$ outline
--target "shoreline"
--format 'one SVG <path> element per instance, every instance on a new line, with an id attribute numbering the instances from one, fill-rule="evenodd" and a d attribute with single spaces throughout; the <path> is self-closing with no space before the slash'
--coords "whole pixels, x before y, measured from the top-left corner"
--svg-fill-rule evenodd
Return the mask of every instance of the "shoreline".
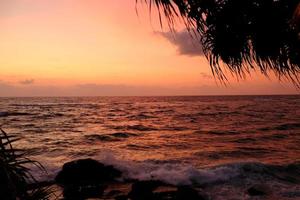
<path id="1" fill-rule="evenodd" d="M 91 192 L 93 199 L 125 199 L 133 199 L 129 197 L 136 186 L 141 190 L 145 190 L 150 199 L 177 199 L 178 191 L 185 192 L 185 195 L 190 195 L 190 193 L 199 194 L 199 199 L 211 199 L 215 200 L 228 199 L 225 197 L 230 197 L 236 199 L 251 199 L 255 198 L 262 199 L 287 199 L 296 199 L 300 197 L 300 162 L 284 166 L 266 165 L 255 163 L 245 163 L 241 164 L 240 173 L 233 176 L 228 175 L 228 173 L 235 173 L 232 171 L 226 171 L 224 166 L 219 166 L 219 169 L 224 169 L 219 173 L 221 175 L 230 177 L 226 179 L 220 179 L 213 181 L 207 181 L 203 180 L 210 178 L 202 176 L 202 184 L 197 183 L 196 181 L 190 184 L 170 184 L 154 178 L 146 180 L 130 179 L 125 179 L 123 176 L 124 171 L 120 177 L 100 184 L 91 188 L 100 186 L 101 193 L 95 193 L 95 189 L 90 191 L 91 185 L 85 183 L 85 186 L 79 186 L 83 192 L 85 187 L 89 189 L 85 195 Z M 46 187 L 47 184 L 57 189 L 57 194 L 63 193 L 63 187 L 59 186 L 59 184 L 53 181 L 44 183 Z M 72 190 L 68 189 L 69 194 L 78 194 L 77 187 L 74 188 L 72 182 Z M 230 165 L 237 170 L 237 163 Z M 94 171 L 92 174 L 87 173 L 92 176 L 98 171 Z M 94 196 L 93 194 L 97 194 L 101 196 Z M 102 165 L 106 167 L 110 165 Z M 115 169 L 113 165 L 111 169 Z M 79 171 L 74 176 L 78 175 Z M 80 171 L 84 174 L 86 172 Z M 79 160 L 70 162 L 76 162 Z"/>

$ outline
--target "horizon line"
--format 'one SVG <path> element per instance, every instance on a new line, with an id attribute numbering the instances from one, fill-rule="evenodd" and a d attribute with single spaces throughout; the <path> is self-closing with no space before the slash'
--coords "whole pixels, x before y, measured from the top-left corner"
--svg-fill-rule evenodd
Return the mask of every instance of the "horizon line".
<path id="1" fill-rule="evenodd" d="M 208 97 L 227 96 L 300 96 L 300 91 L 299 94 L 292 93 L 290 94 L 281 94 L 277 93 L 273 94 L 221 94 L 201 95 L 71 95 L 65 96 L 61 95 L 57 96 L 42 96 L 37 95 L 29 96 L 0 96 L 0 98 L 67 98 L 86 97 L 95 97 L 93 98 L 102 97 Z"/>

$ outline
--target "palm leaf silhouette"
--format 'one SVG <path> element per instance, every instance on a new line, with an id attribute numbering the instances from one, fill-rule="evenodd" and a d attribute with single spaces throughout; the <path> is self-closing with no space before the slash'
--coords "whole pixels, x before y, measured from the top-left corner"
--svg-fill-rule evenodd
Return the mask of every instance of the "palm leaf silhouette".
<path id="1" fill-rule="evenodd" d="M 144 0 L 148 3 L 150 10 L 153 5 L 159 10 L 161 22 L 161 13 L 165 16 L 170 26 L 173 27 L 175 17 L 182 17 L 189 31 L 194 30 L 200 36 L 201 40 L 199 41 L 202 45 L 205 55 L 209 61 L 213 74 L 222 80 L 227 80 L 224 71 L 224 67 L 239 77 L 243 77 L 253 69 L 257 69 L 266 76 L 273 71 L 278 78 L 284 77 L 292 81 L 295 85 L 300 86 L 299 76 L 300 68 L 300 7 L 299 0 Z"/>
<path id="2" fill-rule="evenodd" d="M 8 136 L 6 132 L 0 128 L 0 188 L 1 186 L 0 195 L 1 199 L 6 200 L 14 200 L 18 199 L 25 200 L 48 200 L 53 193 L 52 189 L 49 187 L 38 187 L 33 189 L 29 189 L 30 183 L 37 183 L 34 177 L 31 173 L 29 169 L 29 165 L 34 165 L 41 170 L 45 172 L 44 168 L 39 162 L 28 159 L 27 157 L 31 152 L 20 149 L 13 148 L 13 143 L 21 139 L 13 135 Z"/>

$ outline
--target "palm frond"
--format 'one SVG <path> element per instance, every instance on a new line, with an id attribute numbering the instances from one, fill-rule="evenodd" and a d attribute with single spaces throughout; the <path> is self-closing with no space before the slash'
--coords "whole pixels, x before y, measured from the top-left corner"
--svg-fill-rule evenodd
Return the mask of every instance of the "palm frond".
<path id="1" fill-rule="evenodd" d="M 143 0 L 150 5 L 154 4 L 160 13 L 164 14 L 171 28 L 175 18 L 179 16 L 184 19 L 187 29 L 190 30 L 195 26 L 197 34 L 202 38 L 200 42 L 206 57 L 209 61 L 213 74 L 221 80 L 227 80 L 224 71 L 224 67 L 239 77 L 243 77 L 253 69 L 257 69 L 263 74 L 267 76 L 271 71 L 280 79 L 283 77 L 293 82 L 296 86 L 300 87 L 300 81 L 299 79 L 300 71 L 300 5 L 299 0 L 279 0 L 277 1 L 269 0 L 172 0 Z"/>
<path id="2" fill-rule="evenodd" d="M 26 196 L 26 200 L 44 200 L 57 199 L 57 197 L 55 197 L 55 190 L 51 187 L 39 187 L 29 192 L 27 198 Z"/>
<path id="3" fill-rule="evenodd" d="M 6 132 L 0 128 L 0 175 L 2 179 L 0 181 L 0 185 L 3 185 L 7 188 L 0 188 L 6 190 L 3 192 L 0 191 L 1 198 L 5 199 L 16 199 L 16 198 L 28 200 L 49 200 L 52 193 L 49 187 L 38 187 L 29 191 L 28 185 L 33 182 L 37 183 L 36 179 L 35 179 L 30 170 L 30 165 L 34 165 L 44 172 L 46 172 L 45 168 L 38 162 L 26 157 L 31 153 L 25 150 L 20 149 L 16 149 L 13 147 L 13 143 L 21 139 L 14 135 L 8 136 Z"/>

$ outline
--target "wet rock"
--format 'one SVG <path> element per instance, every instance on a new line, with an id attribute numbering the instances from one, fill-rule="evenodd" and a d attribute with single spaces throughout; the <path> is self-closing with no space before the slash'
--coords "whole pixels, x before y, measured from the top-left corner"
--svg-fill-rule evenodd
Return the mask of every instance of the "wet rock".
<path id="1" fill-rule="evenodd" d="M 119 196 L 122 194 L 122 191 L 118 190 L 112 190 L 108 192 L 106 196 L 110 197 Z"/>
<path id="2" fill-rule="evenodd" d="M 142 200 L 140 199 L 147 200 L 153 200 L 154 198 L 154 196 L 153 191 L 164 183 L 160 182 L 161 181 L 138 181 L 132 185 L 132 188 L 128 196 L 133 200 Z"/>
<path id="3" fill-rule="evenodd" d="M 84 200 L 88 198 L 98 198 L 102 196 L 106 187 L 107 186 L 101 185 L 87 185 L 83 186 L 73 185 L 69 185 L 64 187 L 63 195 L 65 200 Z"/>
<path id="4" fill-rule="evenodd" d="M 120 195 L 120 196 L 115 197 L 115 200 L 128 200 L 128 196 L 124 195 Z"/>
<path id="5" fill-rule="evenodd" d="M 266 189 L 265 187 L 256 185 L 251 187 L 247 190 L 247 191 L 250 196 L 262 196 L 267 194 Z"/>
<path id="6" fill-rule="evenodd" d="M 281 180 L 296 184 L 299 184 L 300 182 L 300 166 L 298 162 L 292 164 L 285 166 L 287 167 L 277 167 L 277 169 L 273 169 L 272 174 L 275 177 Z"/>
<path id="7" fill-rule="evenodd" d="M 153 200 L 176 200 L 176 192 L 174 191 L 164 191 L 166 192 L 162 192 L 154 193 L 154 197 Z"/>
<path id="8" fill-rule="evenodd" d="M 83 185 L 100 184 L 105 182 L 112 181 L 121 176 L 121 172 L 113 167 L 114 166 L 107 166 L 95 160 L 89 159 L 81 159 L 64 164 L 62 169 L 58 174 L 55 179 L 58 184 L 63 186 L 68 185 Z"/>
<path id="9" fill-rule="evenodd" d="M 63 192 L 65 199 L 80 200 L 88 198 L 94 198 L 102 196 L 106 187 L 106 183 L 114 181 L 117 178 L 121 176 L 121 172 L 118 170 L 111 166 L 106 166 L 103 164 L 91 159 L 81 159 L 83 160 L 78 160 L 66 163 L 56 177 L 55 180 L 58 185 L 62 186 L 64 190 Z"/>
<path id="10" fill-rule="evenodd" d="M 206 198 L 194 188 L 187 186 L 181 186 L 177 188 L 176 187 L 165 184 L 159 181 L 140 181 L 138 182 L 137 182 L 132 185 L 132 189 L 128 196 L 128 197 L 125 198 L 133 200 L 205 200 L 208 198 Z"/>
<path id="11" fill-rule="evenodd" d="M 178 187 L 176 194 L 176 195 L 175 199 L 178 200 L 205 200 L 206 198 L 195 189 L 191 187 L 187 186 L 180 186 L 182 187 Z"/>

